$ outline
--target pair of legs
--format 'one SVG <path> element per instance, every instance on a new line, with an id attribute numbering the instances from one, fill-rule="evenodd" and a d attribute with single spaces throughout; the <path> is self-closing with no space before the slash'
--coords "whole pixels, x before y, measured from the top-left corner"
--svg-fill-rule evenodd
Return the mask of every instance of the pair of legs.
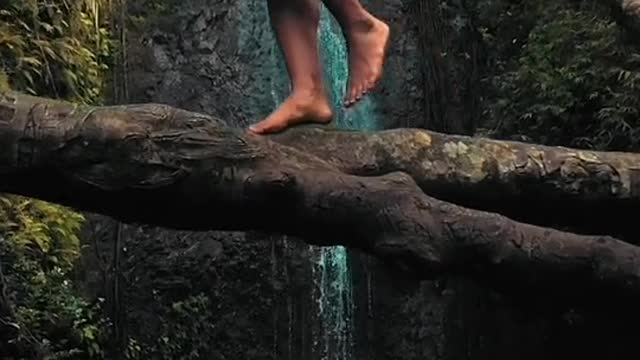
<path id="1" fill-rule="evenodd" d="M 302 123 L 327 123 L 331 121 L 333 114 L 324 82 L 319 50 L 317 34 L 320 18 L 320 0 L 268 0 L 268 6 L 272 24 L 277 38 L 284 55 L 291 83 L 292 92 L 284 103 L 264 120 L 249 129 L 255 133 L 263 134 L 279 132 L 291 126 Z M 359 0 L 322 0 L 342 27 L 349 49 L 349 83 L 344 100 L 346 106 L 351 106 L 375 86 L 381 78 L 386 48 L 389 36 L 389 27 L 364 9 Z"/>

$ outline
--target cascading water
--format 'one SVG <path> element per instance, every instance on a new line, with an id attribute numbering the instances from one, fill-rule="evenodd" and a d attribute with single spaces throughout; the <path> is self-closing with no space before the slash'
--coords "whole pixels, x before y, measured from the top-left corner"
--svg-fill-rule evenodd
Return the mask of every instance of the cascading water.
<path id="1" fill-rule="evenodd" d="M 327 82 L 334 107 L 336 125 L 341 128 L 347 129 L 370 130 L 375 130 L 379 128 L 374 103 L 370 96 L 364 98 L 353 108 L 345 110 L 341 103 L 345 93 L 349 75 L 348 66 L 347 47 L 342 33 L 340 27 L 326 8 L 322 5 L 321 18 L 321 22 L 319 32 L 322 61 L 326 75 Z"/>
<path id="2" fill-rule="evenodd" d="M 354 307 L 352 295 L 352 286 L 348 252 L 344 247 L 319 248 L 319 254 L 314 270 L 315 280 L 319 281 L 317 301 L 320 317 L 323 323 L 321 337 L 319 341 L 322 360 L 353 360 L 353 313 Z M 378 128 L 375 113 L 374 103 L 370 97 L 365 97 L 358 105 L 351 109 L 345 110 L 342 104 L 348 80 L 348 61 L 346 44 L 340 27 L 323 5 L 319 33 L 322 59 L 333 105 L 335 112 L 335 119 L 337 127 L 349 129 L 372 130 Z"/>
<path id="3" fill-rule="evenodd" d="M 321 325 L 313 331 L 313 359 L 326 360 L 353 360 L 354 309 L 348 251 L 342 246 L 323 248 L 311 248 L 314 255 L 313 269 L 314 285 L 314 301 L 317 307 L 317 318 Z M 346 44 L 340 28 L 327 9 L 322 5 L 319 33 L 321 55 L 334 112 L 336 126 L 345 129 L 374 130 L 379 128 L 376 116 L 374 103 L 370 97 L 364 97 L 355 108 L 345 110 L 342 104 L 348 80 L 348 61 Z M 271 110 L 283 102 L 289 92 L 289 81 L 280 51 L 272 36 L 264 0 L 240 1 L 241 14 L 252 14 L 240 20 L 240 48 L 256 48 L 259 55 L 269 54 L 268 63 L 255 64 L 261 69 L 261 73 L 255 75 L 256 80 L 263 80 L 269 83 Z M 256 58 L 255 53 L 247 57 L 251 61 Z M 292 340 L 289 335 L 289 349 Z M 291 357 L 291 349 L 286 353 Z M 270 44 L 265 49 L 264 44 Z M 293 320 L 290 314 L 289 321 Z"/>

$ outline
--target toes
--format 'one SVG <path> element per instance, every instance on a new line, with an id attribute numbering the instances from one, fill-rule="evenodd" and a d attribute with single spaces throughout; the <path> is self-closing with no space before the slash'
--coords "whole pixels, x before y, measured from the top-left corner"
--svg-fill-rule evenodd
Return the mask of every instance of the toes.
<path id="1" fill-rule="evenodd" d="M 363 94 L 367 94 L 372 91 L 373 88 L 375 84 L 371 81 L 367 81 L 364 88 L 363 89 Z"/>
<path id="2" fill-rule="evenodd" d="M 359 85 L 357 84 L 353 87 L 352 87 L 350 95 L 351 102 L 354 103 L 358 100 L 359 92 Z"/>
<path id="3" fill-rule="evenodd" d="M 264 135 L 277 133 L 283 131 L 287 126 L 288 125 L 284 122 L 279 122 L 277 123 L 265 124 L 261 126 L 253 126 L 249 127 L 249 130 L 255 134 Z"/>
<path id="4" fill-rule="evenodd" d="M 381 77 L 377 75 L 373 75 L 363 79 L 364 80 L 355 80 L 350 84 L 346 95 L 344 99 L 344 103 L 345 107 L 353 106 L 356 102 L 360 101 L 363 97 L 369 93 L 378 85 L 380 78 Z"/>
<path id="5" fill-rule="evenodd" d="M 350 89 L 348 95 L 345 100 L 345 107 L 349 107 L 353 105 L 362 99 L 368 92 L 368 87 L 364 85 L 358 85 L 360 86 L 355 86 Z"/>
<path id="6" fill-rule="evenodd" d="M 346 90 L 345 88 L 344 105 L 345 107 L 349 107 L 351 105 L 351 101 L 352 97 L 351 96 L 352 88 L 351 81 L 347 86 Z"/>
<path id="7" fill-rule="evenodd" d="M 252 132 L 256 134 L 266 134 L 270 132 L 273 125 L 268 122 L 264 121 L 254 125 L 250 125 L 249 130 Z"/>
<path id="8" fill-rule="evenodd" d="M 356 101 L 357 91 L 355 86 L 351 86 L 349 90 L 348 95 L 346 99 L 345 104 L 347 107 L 352 106 Z"/>
<path id="9" fill-rule="evenodd" d="M 247 129 L 251 132 L 255 134 L 263 134 L 264 132 L 264 128 L 258 124 L 254 125 L 252 125 Z"/>
<path id="10" fill-rule="evenodd" d="M 359 101 L 369 92 L 370 88 L 367 82 L 363 82 L 358 88 L 357 90 L 356 101 Z"/>
<path id="11" fill-rule="evenodd" d="M 280 131 L 286 124 L 281 121 L 275 121 L 272 119 L 267 119 L 269 120 L 262 121 L 257 124 L 249 126 L 249 131 L 250 131 L 256 134 L 263 135 Z"/>
<path id="12" fill-rule="evenodd" d="M 355 94 L 355 102 L 360 101 L 362 99 L 363 91 L 363 87 L 361 86 L 359 86 L 356 91 Z"/>

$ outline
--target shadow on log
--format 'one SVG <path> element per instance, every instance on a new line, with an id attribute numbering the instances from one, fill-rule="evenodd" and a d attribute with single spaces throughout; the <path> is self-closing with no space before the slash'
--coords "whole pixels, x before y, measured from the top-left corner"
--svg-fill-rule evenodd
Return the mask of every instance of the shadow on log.
<path id="1" fill-rule="evenodd" d="M 418 130 L 400 130 L 366 133 L 297 129 L 278 136 L 262 137 L 229 127 L 216 118 L 156 104 L 92 108 L 12 93 L 0 94 L 0 191 L 47 200 L 79 209 L 109 215 L 125 222 L 136 222 L 190 230 L 255 230 L 293 235 L 315 245 L 344 245 L 370 253 L 416 277 L 430 279 L 443 273 L 463 275 L 503 290 L 549 290 L 557 297 L 579 298 L 622 295 L 636 299 L 640 294 L 640 248 L 609 236 L 586 236 L 517 222 L 498 214 L 465 208 L 428 196 L 432 191 L 444 197 L 455 193 L 459 198 L 485 192 L 494 192 L 486 200 L 506 198 L 513 202 L 539 197 L 547 202 L 562 194 L 567 201 L 627 203 L 635 205 L 638 201 L 637 171 L 640 155 L 590 152 L 444 135 Z"/>

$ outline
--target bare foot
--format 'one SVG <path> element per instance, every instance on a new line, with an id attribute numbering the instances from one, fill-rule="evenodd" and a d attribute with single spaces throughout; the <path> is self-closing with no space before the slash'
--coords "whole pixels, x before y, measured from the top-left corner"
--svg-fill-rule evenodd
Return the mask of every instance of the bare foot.
<path id="1" fill-rule="evenodd" d="M 324 91 L 318 91 L 314 92 L 294 92 L 287 98 L 283 104 L 265 119 L 257 124 L 250 127 L 249 130 L 258 134 L 264 134 L 280 132 L 292 126 L 305 123 L 315 123 L 324 124 L 329 123 L 332 119 L 333 115 L 330 103 Z"/>
<path id="2" fill-rule="evenodd" d="M 389 26 L 383 22 L 372 16 L 367 20 L 351 26 L 346 35 L 349 46 L 349 51 L 350 73 L 349 86 L 345 98 L 345 106 L 350 106 L 359 100 L 377 84 L 382 76 L 384 63 L 390 32 Z"/>

